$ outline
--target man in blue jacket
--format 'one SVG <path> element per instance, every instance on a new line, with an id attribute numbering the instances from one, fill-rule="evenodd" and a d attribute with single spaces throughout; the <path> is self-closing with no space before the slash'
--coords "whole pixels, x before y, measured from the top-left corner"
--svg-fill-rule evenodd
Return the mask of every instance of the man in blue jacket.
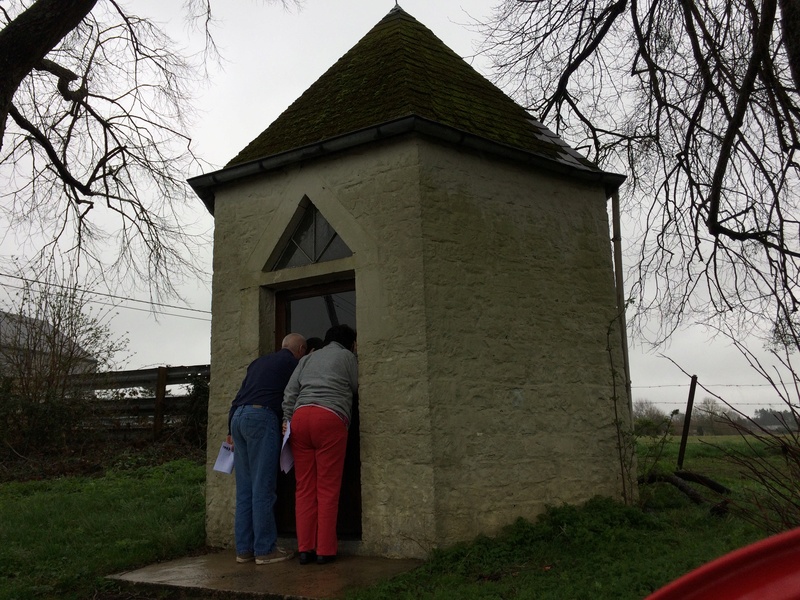
<path id="1" fill-rule="evenodd" d="M 238 563 L 254 561 L 259 565 L 274 563 L 292 558 L 293 553 L 277 546 L 277 530 L 274 513 L 278 465 L 281 443 L 282 402 L 284 390 L 300 358 L 305 355 L 307 346 L 304 337 L 295 333 L 291 333 L 283 339 L 281 350 L 259 357 L 250 364 L 240 389 L 232 403 L 229 414 L 229 429 L 228 442 L 234 445 L 234 469 L 236 485 L 235 539 Z"/>

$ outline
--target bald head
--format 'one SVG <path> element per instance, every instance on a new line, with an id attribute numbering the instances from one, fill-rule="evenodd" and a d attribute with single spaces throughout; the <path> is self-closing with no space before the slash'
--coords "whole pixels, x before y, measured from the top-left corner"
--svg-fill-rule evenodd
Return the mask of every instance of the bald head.
<path id="1" fill-rule="evenodd" d="M 305 355 L 307 346 L 305 338 L 301 335 L 296 333 L 290 333 L 282 340 L 282 348 L 289 349 L 297 360 Z"/>

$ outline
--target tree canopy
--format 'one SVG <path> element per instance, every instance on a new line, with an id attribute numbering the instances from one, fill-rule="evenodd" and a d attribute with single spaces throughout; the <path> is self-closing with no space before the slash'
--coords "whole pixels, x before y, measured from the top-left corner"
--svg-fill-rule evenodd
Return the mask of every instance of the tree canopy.
<path id="1" fill-rule="evenodd" d="M 796 346 L 798 340 L 794 315 L 800 305 L 797 286 L 800 273 L 800 225 L 797 194 L 798 166 L 796 153 L 800 144 L 800 1 L 796 0 L 504 0 L 495 8 L 492 19 L 483 25 L 486 53 L 493 58 L 499 83 L 540 119 L 604 168 L 624 171 L 630 176 L 624 203 L 631 223 L 638 227 L 639 254 L 632 293 L 642 310 L 656 309 L 664 338 L 690 316 L 723 318 L 747 329 L 763 318 L 782 338 Z"/>
<path id="2" fill-rule="evenodd" d="M 38 255 L 48 264 L 54 256 L 67 256 L 70 262 L 119 280 L 146 282 L 152 290 L 169 290 L 173 277 L 193 268 L 191 256 L 195 241 L 177 213 L 190 196 L 185 181 L 188 169 L 199 161 L 192 151 L 188 130 L 192 91 L 203 77 L 202 60 L 191 64 L 185 52 L 153 20 L 138 16 L 116 0 L 12 0 L 0 6 L 0 211 L 8 226 L 5 236 L 32 236 L 42 240 Z M 197 21 L 206 35 L 205 51 L 214 50 L 208 27 L 211 16 L 211 0 L 188 0 L 180 8 L 184 17 Z"/>

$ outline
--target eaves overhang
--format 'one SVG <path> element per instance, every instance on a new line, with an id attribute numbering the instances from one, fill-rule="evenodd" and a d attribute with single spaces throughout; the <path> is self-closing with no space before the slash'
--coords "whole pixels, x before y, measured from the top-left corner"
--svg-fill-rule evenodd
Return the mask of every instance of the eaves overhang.
<path id="1" fill-rule="evenodd" d="M 231 166 L 209 173 L 189 178 L 188 183 L 203 202 L 210 213 L 214 214 L 216 190 L 220 187 L 307 160 L 316 159 L 367 144 L 413 133 L 437 140 L 457 147 L 491 155 L 531 167 L 586 181 L 604 185 L 607 198 L 617 191 L 626 179 L 625 175 L 584 167 L 573 160 L 558 160 L 471 134 L 431 120 L 413 115 L 400 118 L 259 159 Z"/>

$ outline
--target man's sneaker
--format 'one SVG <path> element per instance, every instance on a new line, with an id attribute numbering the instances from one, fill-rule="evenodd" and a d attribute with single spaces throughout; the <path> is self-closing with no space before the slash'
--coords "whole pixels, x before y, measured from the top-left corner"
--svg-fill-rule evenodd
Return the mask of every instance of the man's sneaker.
<path id="1" fill-rule="evenodd" d="M 264 565 L 284 561 L 294 557 L 294 552 L 277 546 L 272 552 L 266 555 L 258 556 L 255 557 L 255 561 L 257 565 Z"/>
<path id="2" fill-rule="evenodd" d="M 255 557 L 253 552 L 249 552 L 242 554 L 238 554 L 236 557 L 236 562 L 239 563 L 246 563 L 254 560 Z"/>

